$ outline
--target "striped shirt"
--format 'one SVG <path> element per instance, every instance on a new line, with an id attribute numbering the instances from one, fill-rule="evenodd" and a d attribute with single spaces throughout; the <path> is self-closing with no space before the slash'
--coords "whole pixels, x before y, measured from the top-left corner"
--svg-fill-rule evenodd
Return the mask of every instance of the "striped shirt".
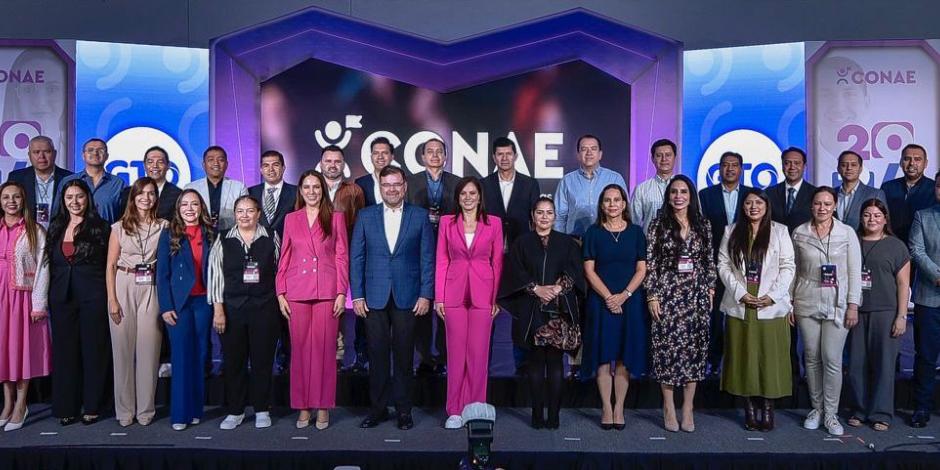
<path id="1" fill-rule="evenodd" d="M 210 252 L 209 257 L 208 277 L 207 300 L 210 305 L 217 303 L 221 304 L 224 303 L 223 296 L 225 285 L 223 270 L 223 254 L 222 237 L 219 237 L 214 243 Z M 248 249 L 250 245 L 245 243 L 242 239 L 237 226 L 229 229 L 224 238 L 234 238 L 239 240 L 247 253 Z M 264 226 L 258 224 L 252 242 L 262 237 L 270 236 Z M 275 254 L 275 267 L 280 254 L 280 242 L 276 233 L 273 238 Z"/>
<path id="2" fill-rule="evenodd" d="M 663 205 L 665 191 L 672 177 L 662 178 L 658 174 L 636 186 L 630 204 L 631 222 L 643 227 L 644 233 L 646 233 L 649 226 Z"/>

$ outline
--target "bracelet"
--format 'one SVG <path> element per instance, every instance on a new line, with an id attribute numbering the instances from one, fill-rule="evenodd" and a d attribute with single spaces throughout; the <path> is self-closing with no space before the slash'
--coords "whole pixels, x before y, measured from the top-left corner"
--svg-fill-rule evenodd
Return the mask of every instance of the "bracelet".
<path id="1" fill-rule="evenodd" d="M 647 299 L 647 303 L 658 302 L 659 302 L 659 299 L 655 297 L 650 297 Z"/>

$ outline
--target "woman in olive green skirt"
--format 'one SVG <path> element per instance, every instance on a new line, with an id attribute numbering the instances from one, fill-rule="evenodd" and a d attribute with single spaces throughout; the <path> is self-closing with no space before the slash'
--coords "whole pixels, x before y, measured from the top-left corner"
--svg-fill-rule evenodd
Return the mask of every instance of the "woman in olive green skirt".
<path id="1" fill-rule="evenodd" d="M 724 362 L 722 367 L 721 386 L 727 393 L 745 398 L 745 429 L 769 431 L 774 427 L 774 399 L 791 395 L 790 330 L 786 317 L 791 309 L 789 287 L 795 272 L 794 251 L 787 227 L 771 221 L 771 209 L 767 193 L 757 190 L 750 190 L 743 202 L 736 224 L 726 228 L 719 253 L 718 271 L 726 289 L 720 307 L 727 317 L 725 336 Z"/>

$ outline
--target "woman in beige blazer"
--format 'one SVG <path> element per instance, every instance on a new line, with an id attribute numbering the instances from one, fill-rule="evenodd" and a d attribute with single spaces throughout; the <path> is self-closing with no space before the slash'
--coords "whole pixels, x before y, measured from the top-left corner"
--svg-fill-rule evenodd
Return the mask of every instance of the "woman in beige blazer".
<path id="1" fill-rule="evenodd" d="M 745 196 L 735 224 L 726 228 L 719 252 L 718 271 L 725 288 L 720 309 L 727 315 L 721 383 L 722 390 L 745 399 L 745 428 L 750 431 L 758 430 L 769 431 L 774 427 L 774 399 L 790 395 L 792 387 L 791 364 L 789 356 L 790 330 L 786 317 L 792 308 L 789 289 L 795 272 L 794 252 L 788 229 L 785 225 L 771 221 L 771 206 L 767 192 L 752 190 Z M 762 398 L 759 411 L 755 398 Z"/>

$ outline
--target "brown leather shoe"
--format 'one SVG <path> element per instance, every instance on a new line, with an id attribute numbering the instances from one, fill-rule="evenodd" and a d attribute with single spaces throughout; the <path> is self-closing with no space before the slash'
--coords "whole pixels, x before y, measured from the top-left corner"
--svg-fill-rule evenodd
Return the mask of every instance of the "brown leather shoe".
<path id="1" fill-rule="evenodd" d="M 745 421 L 744 426 L 747 431 L 755 431 L 760 429 L 760 424 L 757 419 L 757 411 L 755 406 L 754 401 L 751 397 L 745 397 Z"/>
<path id="2" fill-rule="evenodd" d="M 772 399 L 765 398 L 763 404 L 763 419 L 761 429 L 762 431 L 767 432 L 773 430 L 774 426 L 774 400 Z"/>

